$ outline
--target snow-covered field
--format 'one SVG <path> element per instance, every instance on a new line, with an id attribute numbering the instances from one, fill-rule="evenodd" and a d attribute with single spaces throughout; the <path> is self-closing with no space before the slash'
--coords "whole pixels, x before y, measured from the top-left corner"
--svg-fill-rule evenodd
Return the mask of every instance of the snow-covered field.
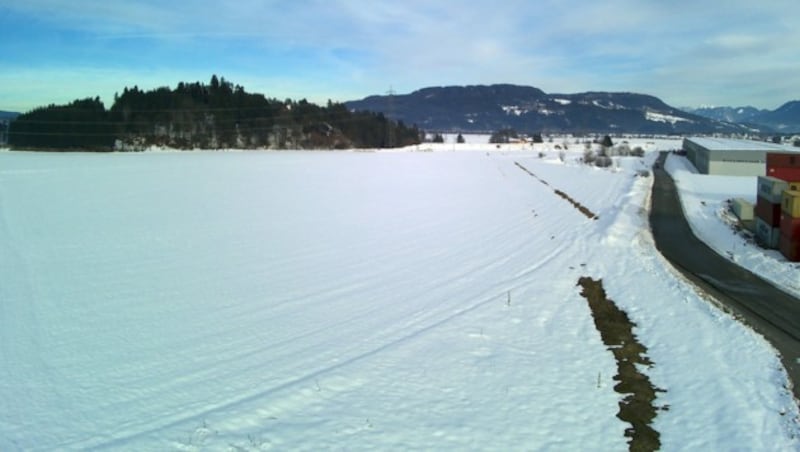
<path id="1" fill-rule="evenodd" d="M 800 446 L 797 410 L 777 355 L 763 339 L 705 302 L 675 274 L 655 249 L 646 224 L 651 179 L 635 175 L 656 157 L 622 159 L 614 170 L 579 165 L 577 149 L 562 163 L 550 146 L 442 145 L 424 150 L 463 152 L 207 152 L 116 154 L 0 153 L 0 450 L 502 450 L 626 450 L 625 423 L 616 417 L 621 395 L 614 391 L 615 359 L 602 342 L 577 282 L 582 275 L 602 279 L 609 297 L 630 316 L 654 366 L 644 371 L 661 390 L 655 403 L 662 407 L 652 426 L 661 434 L 662 450 L 795 450 Z M 600 217 L 592 221 L 552 191 L 562 190 Z M 673 149 L 679 142 L 653 141 L 646 150 Z M 547 187 L 519 168 L 515 161 L 552 185 Z"/>

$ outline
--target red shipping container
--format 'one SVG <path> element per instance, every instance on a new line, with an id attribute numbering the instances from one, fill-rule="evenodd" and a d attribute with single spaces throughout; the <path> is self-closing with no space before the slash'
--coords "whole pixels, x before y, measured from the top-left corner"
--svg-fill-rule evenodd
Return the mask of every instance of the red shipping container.
<path id="1" fill-rule="evenodd" d="M 766 175 L 787 181 L 795 181 L 800 180 L 800 168 L 784 167 L 767 167 Z"/>
<path id="2" fill-rule="evenodd" d="M 778 227 L 780 224 L 782 205 L 779 203 L 771 203 L 767 200 L 759 196 L 757 198 L 757 202 L 755 210 L 755 215 L 760 218 L 771 227 Z"/>
<path id="3" fill-rule="evenodd" d="M 792 240 L 782 235 L 781 235 L 779 243 L 779 248 L 781 252 L 789 261 L 796 262 L 800 262 L 800 241 L 796 240 Z"/>
<path id="4" fill-rule="evenodd" d="M 766 155 L 766 159 L 767 169 L 780 167 L 791 168 L 800 168 L 800 152 L 796 153 L 791 152 L 783 153 L 778 153 L 768 152 Z"/>
<path id="5" fill-rule="evenodd" d="M 788 239 L 796 241 L 800 240 L 800 218 L 795 218 L 788 215 L 782 212 L 781 216 L 780 227 L 781 235 L 788 238 Z"/>

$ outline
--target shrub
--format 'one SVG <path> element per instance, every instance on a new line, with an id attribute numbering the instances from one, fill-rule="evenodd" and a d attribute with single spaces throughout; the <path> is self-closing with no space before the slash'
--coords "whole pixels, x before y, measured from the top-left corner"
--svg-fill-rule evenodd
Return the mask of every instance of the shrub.
<path id="1" fill-rule="evenodd" d="M 606 156 L 598 156 L 595 160 L 594 162 L 595 166 L 599 167 L 604 168 L 612 166 L 613 162 L 613 158 Z"/>
<path id="2" fill-rule="evenodd" d="M 628 144 L 624 143 L 615 148 L 616 155 L 625 156 L 630 156 L 632 152 Z"/>
<path id="3" fill-rule="evenodd" d="M 591 148 L 588 148 L 584 150 L 583 157 L 583 162 L 587 164 L 591 164 L 595 161 L 597 157 L 595 153 Z"/>
<path id="4" fill-rule="evenodd" d="M 489 143 L 495 144 L 496 143 L 509 143 L 512 138 L 517 138 L 519 137 L 516 131 L 512 129 L 504 129 L 497 131 L 490 136 Z"/>

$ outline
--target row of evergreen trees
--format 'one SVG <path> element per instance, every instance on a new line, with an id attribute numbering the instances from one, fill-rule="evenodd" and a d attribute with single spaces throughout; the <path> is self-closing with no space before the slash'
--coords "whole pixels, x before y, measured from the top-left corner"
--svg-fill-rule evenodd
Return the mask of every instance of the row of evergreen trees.
<path id="1" fill-rule="evenodd" d="M 418 129 L 389 119 L 380 113 L 350 111 L 342 104 L 329 102 L 325 107 L 302 101 L 270 99 L 261 94 L 248 93 L 242 88 L 214 75 L 209 84 L 193 83 L 179 83 L 175 89 L 164 87 L 144 92 L 135 86 L 115 95 L 114 104 L 107 111 L 99 98 L 78 100 L 66 105 L 52 105 L 35 109 L 18 117 L 11 127 L 9 141 L 12 147 L 63 150 L 109 150 L 119 147 L 133 149 L 156 145 L 185 149 L 196 148 L 291 148 L 312 149 L 397 147 L 420 143 L 422 135 Z"/>
<path id="2" fill-rule="evenodd" d="M 108 113 L 99 98 L 74 101 L 67 105 L 41 107 L 20 116 L 11 124 L 8 141 L 12 147 L 31 148 L 77 148 L 90 149 L 111 148 L 115 140 L 115 127 L 109 120 Z"/>

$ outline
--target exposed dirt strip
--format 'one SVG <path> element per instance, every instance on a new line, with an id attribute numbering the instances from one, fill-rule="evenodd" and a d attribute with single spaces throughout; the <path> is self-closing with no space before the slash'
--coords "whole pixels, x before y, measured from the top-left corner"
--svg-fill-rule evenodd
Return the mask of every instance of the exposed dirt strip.
<path id="1" fill-rule="evenodd" d="M 581 295 L 587 299 L 597 328 L 601 335 L 603 342 L 614 355 L 617 362 L 618 373 L 613 379 L 619 382 L 614 388 L 616 392 L 626 395 L 619 403 L 619 418 L 631 424 L 631 428 L 626 429 L 625 436 L 630 438 L 629 451 L 654 451 L 660 448 L 660 434 L 652 428 L 651 424 L 659 409 L 665 410 L 669 407 L 657 408 L 654 403 L 658 392 L 666 392 L 652 385 L 647 375 L 639 371 L 637 364 L 649 367 L 654 364 L 646 355 L 647 348 L 638 342 L 631 329 L 636 325 L 629 318 L 626 313 L 618 308 L 612 300 L 606 298 L 606 294 L 602 285 L 602 279 L 594 280 L 589 277 L 581 277 L 577 283 L 583 288 Z"/>
<path id="2" fill-rule="evenodd" d="M 554 188 L 553 187 L 554 193 L 563 198 L 569 202 L 578 210 L 590 219 L 596 220 L 600 218 L 589 209 L 578 202 L 562 191 Z M 519 163 L 515 161 L 514 163 L 521 169 L 540 182 L 545 185 L 552 188 L 552 186 L 546 181 L 542 179 L 537 176 L 532 172 Z"/>

